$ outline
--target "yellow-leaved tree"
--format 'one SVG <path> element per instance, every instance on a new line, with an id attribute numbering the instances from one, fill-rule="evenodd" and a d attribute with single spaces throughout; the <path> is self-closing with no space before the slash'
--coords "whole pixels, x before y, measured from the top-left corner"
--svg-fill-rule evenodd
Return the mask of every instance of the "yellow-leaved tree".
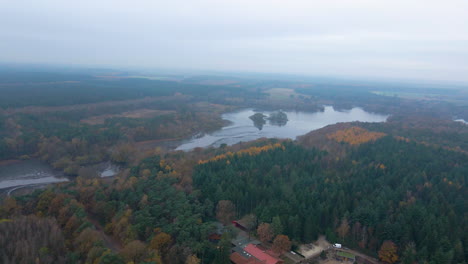
<path id="1" fill-rule="evenodd" d="M 397 254 L 397 247 L 394 242 L 390 241 L 391 240 L 387 240 L 385 241 L 384 241 L 378 253 L 380 260 L 384 262 L 385 263 L 389 263 L 391 264 L 397 262 L 399 258 Z"/>

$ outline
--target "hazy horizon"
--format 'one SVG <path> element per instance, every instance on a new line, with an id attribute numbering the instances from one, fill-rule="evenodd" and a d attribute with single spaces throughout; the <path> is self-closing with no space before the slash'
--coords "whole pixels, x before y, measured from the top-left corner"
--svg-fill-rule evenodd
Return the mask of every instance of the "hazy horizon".
<path id="1" fill-rule="evenodd" d="M 0 56 L 0 62 L 17 63 L 81 65 L 99 67 L 138 68 L 142 69 L 157 68 L 228 72 L 279 73 L 312 76 L 407 80 L 446 81 L 468 83 L 468 2 L 460 0 L 445 1 L 349 1 L 336 0 L 322 1 L 243 1 L 216 1 L 212 0 L 190 1 L 114 1 L 106 0 L 97 2 L 86 0 L 75 3 L 46 0 L 41 2 L 31 1 L 3 2 L 0 11 L 0 47 L 3 51 Z"/>

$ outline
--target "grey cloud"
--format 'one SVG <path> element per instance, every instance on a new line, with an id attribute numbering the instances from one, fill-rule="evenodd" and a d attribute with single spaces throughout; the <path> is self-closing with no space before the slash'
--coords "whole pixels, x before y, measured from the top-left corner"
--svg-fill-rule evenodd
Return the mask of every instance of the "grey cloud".
<path id="1" fill-rule="evenodd" d="M 297 73 L 313 75 L 331 75 L 454 80 L 468 82 L 468 76 L 464 73 L 468 68 L 468 2 L 464 0 L 435 1 L 431 0 L 371 0 L 291 0 L 287 1 L 273 0 L 176 0 L 168 1 L 148 0 L 52 1 L 19 0 L 11 1 L 0 1 L 0 61 L 63 63 L 94 65 L 186 68 L 247 71 Z"/>

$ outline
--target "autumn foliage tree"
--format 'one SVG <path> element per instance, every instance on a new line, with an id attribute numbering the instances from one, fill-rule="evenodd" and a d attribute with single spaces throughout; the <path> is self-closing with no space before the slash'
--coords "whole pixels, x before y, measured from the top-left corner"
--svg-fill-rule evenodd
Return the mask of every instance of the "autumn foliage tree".
<path id="1" fill-rule="evenodd" d="M 231 201 L 227 200 L 221 200 L 220 202 L 219 200 L 216 210 L 216 217 L 219 221 L 225 225 L 228 225 L 231 221 L 235 219 L 235 206 Z"/>
<path id="2" fill-rule="evenodd" d="M 217 161 L 231 158 L 235 156 L 255 156 L 260 154 L 264 152 L 270 151 L 275 149 L 280 148 L 284 150 L 285 148 L 282 144 L 278 143 L 274 143 L 276 144 L 270 144 L 259 147 L 252 147 L 245 149 L 243 149 L 239 151 L 234 153 L 232 152 L 227 152 L 227 153 L 215 156 L 207 160 L 201 160 L 200 159 L 199 164 L 205 164 L 211 162 L 215 162 Z"/>
<path id="3" fill-rule="evenodd" d="M 352 145 L 357 145 L 371 141 L 374 141 L 386 135 L 385 133 L 377 132 L 372 132 L 362 128 L 358 127 L 350 127 L 350 128 L 342 130 L 337 131 L 334 133 L 327 135 L 327 138 L 334 140 L 338 142 L 344 142 L 348 143 Z"/>
<path id="4" fill-rule="evenodd" d="M 270 224 L 268 223 L 261 223 L 257 229 L 258 238 L 264 243 L 271 241 L 273 239 L 274 233 L 272 228 Z"/>
<path id="5" fill-rule="evenodd" d="M 250 231 L 254 230 L 257 225 L 257 217 L 253 214 L 247 214 L 249 215 L 245 215 L 241 220 L 240 218 L 239 222 L 242 222 L 243 226 L 250 232 Z"/>
<path id="6" fill-rule="evenodd" d="M 346 218 L 343 218 L 340 225 L 336 230 L 341 240 L 345 240 L 344 239 L 348 233 L 350 228 L 348 222 Z"/>
<path id="7" fill-rule="evenodd" d="M 397 262 L 399 258 L 397 254 L 397 246 L 392 241 L 388 240 L 384 241 L 378 253 L 380 260 L 384 262 L 384 263 L 388 263 L 391 264 Z"/>
<path id="8" fill-rule="evenodd" d="M 68 251 L 65 245 L 65 239 L 56 220 L 51 218 L 40 218 L 36 216 L 24 216 L 8 220 L 0 221 L 0 263 L 36 263 L 53 264 L 51 263 L 65 264 Z"/>
<path id="9" fill-rule="evenodd" d="M 80 254 L 85 255 L 89 252 L 94 245 L 94 244 L 100 240 L 99 234 L 97 231 L 90 228 L 86 228 L 81 232 L 75 240 L 75 248 Z"/>
<path id="10" fill-rule="evenodd" d="M 164 232 L 158 232 L 153 238 L 150 243 L 150 248 L 154 249 L 161 253 L 162 254 L 164 254 L 167 250 L 172 242 L 172 239 L 170 235 Z"/>
<path id="11" fill-rule="evenodd" d="M 136 240 L 134 241 L 133 241 L 128 244 L 122 249 L 121 254 L 126 261 L 128 262 L 139 263 L 144 260 L 147 256 L 147 253 L 146 246 L 142 241 Z"/>
<path id="12" fill-rule="evenodd" d="M 202 261 L 195 255 L 191 255 L 189 256 L 188 256 L 185 262 L 185 264 L 198 264 Z"/>
<path id="13" fill-rule="evenodd" d="M 291 241 L 290 241 L 288 236 L 284 235 L 277 235 L 273 242 L 272 250 L 277 253 L 279 253 L 281 254 L 290 250 L 291 248 Z"/>

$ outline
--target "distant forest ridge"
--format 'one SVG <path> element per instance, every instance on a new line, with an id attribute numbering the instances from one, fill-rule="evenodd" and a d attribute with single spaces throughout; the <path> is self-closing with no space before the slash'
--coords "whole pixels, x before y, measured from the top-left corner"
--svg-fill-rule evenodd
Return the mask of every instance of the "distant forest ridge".
<path id="1" fill-rule="evenodd" d="M 342 99 L 347 97 L 351 99 L 367 99 L 391 101 L 395 101 L 395 97 L 404 93 L 417 97 L 426 94 L 443 98 L 446 96 L 468 98 L 468 89 L 464 90 L 459 87 L 452 86 L 448 89 L 422 85 L 412 84 L 383 83 L 363 81 L 337 81 L 327 82 L 319 78 L 302 80 L 292 79 L 259 79 L 223 76 L 191 76 L 185 77 L 177 75 L 145 76 L 140 74 L 125 72 L 99 70 L 77 71 L 66 70 L 53 72 L 8 70 L 0 69 L 0 93 L 8 96 L 0 96 L 0 108 L 6 108 L 30 106 L 56 106 L 94 103 L 103 101 L 126 100 L 146 97 L 169 96 L 178 93 L 196 96 L 205 96 L 212 93 L 222 93 L 226 96 L 240 96 L 244 93 L 248 93 L 252 96 L 262 96 L 260 89 L 283 87 L 291 87 L 299 93 L 327 99 Z"/>

